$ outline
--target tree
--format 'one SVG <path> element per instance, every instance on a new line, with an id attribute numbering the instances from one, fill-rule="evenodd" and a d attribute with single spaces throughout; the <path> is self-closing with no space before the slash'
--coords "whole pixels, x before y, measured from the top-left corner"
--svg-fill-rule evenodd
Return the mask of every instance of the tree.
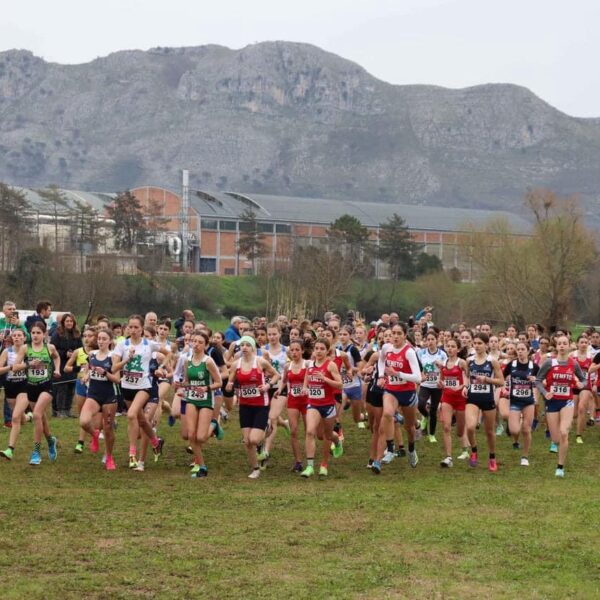
<path id="1" fill-rule="evenodd" d="M 240 223 L 240 234 L 238 242 L 238 253 L 245 255 L 247 259 L 251 261 L 253 274 L 256 274 L 256 260 L 266 255 L 267 251 L 265 241 L 265 237 L 259 230 L 259 225 L 256 218 L 256 214 L 249 206 L 239 215 Z"/>
<path id="2" fill-rule="evenodd" d="M 336 245 L 336 249 L 341 250 L 345 258 L 351 261 L 356 271 L 367 271 L 369 266 L 367 259 L 369 252 L 369 232 L 367 228 L 363 226 L 359 219 L 352 215 L 348 214 L 344 214 L 331 224 L 328 234 L 330 238 Z"/>
<path id="3" fill-rule="evenodd" d="M 114 223 L 113 228 L 115 240 L 115 244 L 117 248 L 129 252 L 135 252 L 138 244 L 144 242 L 147 236 L 147 229 L 144 218 L 142 207 L 138 199 L 128 190 L 118 194 L 106 210 L 109 217 Z"/>
<path id="4" fill-rule="evenodd" d="M 421 251 L 422 245 L 414 241 L 410 232 L 403 218 L 394 213 L 392 217 L 388 219 L 388 222 L 380 225 L 379 257 L 388 263 L 390 271 L 390 277 L 395 280 L 402 278 L 407 279 L 414 279 L 416 275 L 416 257 Z"/>
<path id="5" fill-rule="evenodd" d="M 27 236 L 26 219 L 26 214 L 30 210 L 30 206 L 23 192 L 15 189 L 3 183 L 0 183 L 0 270 L 10 270 L 15 264 L 16 259 Z"/>
<path id="6" fill-rule="evenodd" d="M 533 190 L 526 195 L 525 204 L 533 218 L 532 228 L 529 236 L 516 236 L 506 221 L 498 220 L 490 222 L 481 230 L 472 232 L 471 253 L 473 262 L 480 267 L 480 295 L 491 313 L 487 316 L 513 322 L 522 327 L 529 322 L 541 322 L 547 327 L 564 324 L 569 316 L 571 304 L 576 288 L 586 275 L 597 254 L 595 238 L 583 226 L 576 198 L 559 198 L 550 190 Z"/>
<path id="7" fill-rule="evenodd" d="M 443 264 L 441 260 L 438 256 L 422 252 L 416 256 L 415 269 L 416 275 L 420 276 L 421 275 L 443 271 Z"/>

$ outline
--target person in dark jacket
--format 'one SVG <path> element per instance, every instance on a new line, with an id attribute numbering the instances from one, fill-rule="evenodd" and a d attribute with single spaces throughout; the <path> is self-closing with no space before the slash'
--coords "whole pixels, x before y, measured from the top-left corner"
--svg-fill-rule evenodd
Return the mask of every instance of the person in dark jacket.
<path id="1" fill-rule="evenodd" d="M 61 378 L 54 383 L 53 412 L 53 416 L 65 417 L 70 416 L 71 409 L 75 387 L 74 375 L 71 373 L 65 373 L 64 368 L 71 354 L 78 348 L 82 346 L 81 334 L 77 326 L 76 319 L 72 313 L 64 313 L 60 319 L 59 324 L 55 332 L 49 342 L 55 346 L 60 358 L 60 366 Z"/>
<path id="2" fill-rule="evenodd" d="M 30 332 L 31 328 L 36 321 L 43 321 L 46 325 L 46 320 L 50 317 L 52 310 L 52 303 L 46 300 L 42 300 L 36 304 L 36 312 L 26 318 L 25 322 L 25 326 L 28 332 Z"/>

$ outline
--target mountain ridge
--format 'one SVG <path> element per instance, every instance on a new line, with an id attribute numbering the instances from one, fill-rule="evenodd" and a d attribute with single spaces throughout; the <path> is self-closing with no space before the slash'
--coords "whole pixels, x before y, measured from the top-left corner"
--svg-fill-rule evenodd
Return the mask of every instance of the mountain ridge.
<path id="1" fill-rule="evenodd" d="M 24 49 L 0 52 L 0 181 L 33 187 L 55 183 L 64 187 L 113 191 L 154 182 L 178 188 L 180 168 L 189 168 L 193 188 L 232 189 L 248 192 L 488 208 L 518 208 L 527 188 L 548 186 L 560 194 L 578 193 L 592 207 L 600 190 L 600 119 L 570 117 L 523 87 L 505 83 L 493 83 L 454 89 L 422 84 L 399 86 L 375 78 L 358 64 L 309 44 L 276 41 L 257 43 L 237 50 L 218 45 L 119 51 L 83 64 L 69 65 L 47 62 Z"/>

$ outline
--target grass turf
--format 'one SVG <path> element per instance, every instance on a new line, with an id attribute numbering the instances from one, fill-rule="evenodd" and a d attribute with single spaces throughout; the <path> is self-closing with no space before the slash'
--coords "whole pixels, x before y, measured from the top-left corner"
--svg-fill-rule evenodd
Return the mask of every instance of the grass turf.
<path id="1" fill-rule="evenodd" d="M 223 442 L 211 441 L 205 453 L 210 477 L 194 481 L 188 474 L 189 457 L 178 437 L 178 427 L 168 428 L 164 419 L 160 429 L 166 440 L 165 455 L 157 465 L 150 461 L 144 474 L 126 469 L 126 418 L 118 418 L 116 473 L 104 472 L 98 455 L 72 453 L 77 437 L 76 419 L 52 420 L 51 426 L 61 443 L 57 464 L 48 463 L 44 442 L 42 466 L 28 466 L 32 435 L 32 424 L 24 425 L 14 461 L 0 463 L 0 498 L 2 598 L 188 598 L 363 598 L 600 598 L 599 474 L 600 427 L 588 428 L 585 445 L 571 445 L 564 481 L 554 478 L 555 456 L 550 454 L 542 431 L 535 432 L 530 468 L 518 467 L 519 455 L 505 435 L 498 442 L 499 473 L 490 474 L 483 464 L 475 470 L 457 460 L 453 469 L 441 470 L 441 430 L 438 445 L 418 441 L 419 466 L 413 471 L 405 459 L 397 459 L 376 478 L 366 467 L 368 433 L 354 429 L 347 414 L 345 456 L 331 462 L 328 480 L 304 480 L 290 471 L 292 462 L 287 437 L 280 431 L 269 469 L 256 481 L 247 480 L 248 469 L 237 422 L 229 421 Z M 479 433 L 480 455 L 485 456 L 484 435 Z M 5 448 L 7 433 L 1 433 L 0 444 Z"/>

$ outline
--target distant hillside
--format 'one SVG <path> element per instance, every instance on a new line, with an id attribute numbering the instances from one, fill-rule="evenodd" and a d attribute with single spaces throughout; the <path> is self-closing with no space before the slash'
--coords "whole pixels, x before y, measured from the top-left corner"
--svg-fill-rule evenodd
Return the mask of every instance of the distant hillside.
<path id="1" fill-rule="evenodd" d="M 82 65 L 68 66 L 48 63 L 26 51 L 0 52 L 0 181 L 35 187 L 53 183 L 64 187 L 110 191 L 146 184 L 179 188 L 179 169 L 190 168 L 193 187 L 293 195 L 434 204 L 485 208 L 516 207 L 528 187 L 546 186 L 561 194 L 581 193 L 592 207 L 600 189 L 600 120 L 571 118 L 542 101 L 526 89 L 512 85 L 484 85 L 456 91 L 432 86 L 396 86 L 377 80 L 358 65 L 309 45 L 272 41 L 234 50 L 219 46 L 118 52 Z"/>

